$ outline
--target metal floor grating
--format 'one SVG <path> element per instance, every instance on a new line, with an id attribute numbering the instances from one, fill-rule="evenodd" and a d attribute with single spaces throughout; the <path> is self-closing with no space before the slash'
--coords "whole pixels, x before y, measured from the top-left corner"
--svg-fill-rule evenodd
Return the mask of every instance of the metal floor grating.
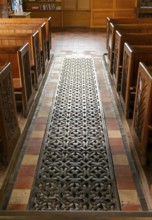
<path id="1" fill-rule="evenodd" d="M 55 101 L 53 112 L 51 112 L 46 133 L 39 160 L 39 164 L 37 168 L 37 172 L 29 202 L 29 209 L 36 210 L 96 210 L 100 211 L 119 210 L 119 200 L 116 187 L 114 174 L 105 125 L 103 112 L 99 98 L 93 59 L 89 57 L 73 57 L 69 58 L 65 58 L 63 62 L 62 70 Z"/>

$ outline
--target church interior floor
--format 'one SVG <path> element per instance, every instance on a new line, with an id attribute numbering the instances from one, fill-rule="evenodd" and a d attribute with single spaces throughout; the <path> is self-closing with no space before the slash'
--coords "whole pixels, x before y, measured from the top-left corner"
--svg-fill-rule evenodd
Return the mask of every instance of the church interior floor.
<path id="1" fill-rule="evenodd" d="M 123 211 L 148 211 L 152 209 L 152 200 L 150 191 L 150 187 L 148 183 L 151 177 L 147 179 L 146 173 L 141 166 L 132 141 L 129 128 L 130 122 L 125 121 L 118 98 L 113 88 L 111 79 L 109 78 L 103 58 L 103 54 L 106 53 L 106 32 L 103 30 L 94 30 L 79 28 L 67 28 L 69 29 L 53 30 L 52 35 L 52 52 L 54 55 L 53 60 L 36 109 L 30 125 L 19 157 L 16 161 L 14 171 L 10 177 L 7 192 L 5 192 L 5 200 L 3 197 L 3 202 L 2 209 L 11 210 L 28 210 L 28 203 L 38 160 L 49 114 L 52 108 L 60 74 L 63 58 L 67 55 L 77 55 L 81 54 L 85 55 L 89 55 L 93 58 L 98 82 L 99 92 L 104 112 L 105 119 L 109 142 L 113 163 L 117 188 L 120 202 L 120 209 Z M 0 173 L 0 180 L 2 186 L 3 184 L 5 175 L 7 171 L 5 167 L 1 166 Z M 19 121 L 22 132 L 25 125 L 25 119 L 19 116 Z"/>

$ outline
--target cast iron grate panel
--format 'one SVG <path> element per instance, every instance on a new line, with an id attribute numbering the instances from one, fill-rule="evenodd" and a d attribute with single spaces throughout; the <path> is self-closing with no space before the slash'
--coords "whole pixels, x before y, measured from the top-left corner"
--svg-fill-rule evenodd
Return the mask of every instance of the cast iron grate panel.
<path id="1" fill-rule="evenodd" d="M 108 143 L 106 130 L 104 124 L 104 119 L 99 100 L 95 73 L 93 59 L 89 57 L 72 58 L 64 58 L 61 76 L 59 83 L 54 106 L 49 123 L 40 157 L 34 184 L 30 199 L 29 209 L 36 210 L 93 210 L 91 211 L 100 210 L 105 211 L 108 210 L 119 210 L 119 201 L 116 188 L 111 157 Z"/>

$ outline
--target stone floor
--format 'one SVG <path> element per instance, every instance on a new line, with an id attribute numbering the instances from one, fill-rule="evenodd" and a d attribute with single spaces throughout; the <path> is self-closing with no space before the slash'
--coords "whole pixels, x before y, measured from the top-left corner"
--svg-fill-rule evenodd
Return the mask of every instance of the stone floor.
<path id="1" fill-rule="evenodd" d="M 82 54 L 91 56 L 94 60 L 98 83 L 99 93 L 103 107 L 107 130 L 108 132 L 108 138 L 112 156 L 114 172 L 115 172 L 116 181 L 120 202 L 121 210 L 130 212 L 135 211 L 147 211 L 152 209 L 152 203 L 149 189 L 145 174 L 138 161 L 131 138 L 127 121 L 124 119 L 119 102 L 112 87 L 110 78 L 109 78 L 103 58 L 103 55 L 106 51 L 105 45 L 106 37 L 106 33 L 101 30 L 75 29 L 68 29 L 66 30 L 55 30 L 52 34 L 52 51 L 54 54 L 54 58 L 41 96 L 30 126 L 19 157 L 14 172 L 10 178 L 10 185 L 7 194 L 5 204 L 5 209 L 10 210 L 27 210 L 27 207 L 33 182 L 37 164 L 49 115 L 49 114 L 52 109 L 54 101 L 61 70 L 63 59 L 66 55 Z M 4 167 L 0 173 L 1 181 L 2 183 L 5 171 L 6 171 Z M 20 118 L 20 125 L 24 128 L 24 120 Z"/>

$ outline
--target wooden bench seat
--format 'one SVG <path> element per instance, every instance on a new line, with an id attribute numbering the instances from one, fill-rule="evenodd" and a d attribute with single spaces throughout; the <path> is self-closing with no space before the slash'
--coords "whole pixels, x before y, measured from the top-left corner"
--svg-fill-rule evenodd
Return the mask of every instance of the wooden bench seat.
<path id="1" fill-rule="evenodd" d="M 23 114 L 26 118 L 28 114 L 34 99 L 34 95 L 32 83 L 32 79 L 30 65 L 30 58 L 29 45 L 27 42 L 25 45 L 21 46 L 0 46 L 0 65 L 4 65 L 7 62 L 11 62 L 12 74 L 14 91 L 15 93 L 16 102 L 17 106 L 21 106 L 22 108 Z"/>
<path id="2" fill-rule="evenodd" d="M 150 24 L 122 24 L 114 25 L 111 23 L 110 22 L 110 26 L 112 30 L 112 31 L 109 37 L 108 54 L 109 65 L 108 63 L 110 73 L 112 73 L 112 64 L 114 48 L 115 36 L 115 34 L 116 30 L 121 31 L 123 31 L 123 33 L 145 33 L 143 32 L 147 33 L 151 33 L 152 31 L 152 23 Z"/>
<path id="3" fill-rule="evenodd" d="M 48 60 L 49 59 L 52 57 L 50 53 L 51 51 L 51 44 L 52 46 L 51 41 L 51 17 L 47 17 L 49 18 L 25 18 L 27 19 L 22 18 L 18 19 L 12 18 L 4 18 L 0 19 L 0 23 L 7 23 L 5 22 L 14 23 L 12 24 L 20 23 L 25 24 L 25 22 L 28 24 L 38 24 L 40 25 L 45 22 L 46 26 L 46 34 L 47 44 L 48 54 L 47 52 L 48 56 Z"/>
<path id="4" fill-rule="evenodd" d="M 44 74 L 47 68 L 48 62 L 48 50 L 47 46 L 46 31 L 46 24 L 44 23 L 38 24 L 22 23 L 12 23 L 14 24 L 7 22 L 9 23 L 0 23 L 0 32 L 3 33 L 32 33 L 38 30 L 41 53 L 42 58 L 41 58 L 43 70 L 43 74 Z"/>
<path id="5" fill-rule="evenodd" d="M 148 153 L 149 149 L 151 152 L 152 140 L 152 66 L 146 66 L 144 63 L 140 62 L 139 65 L 138 72 L 138 76 L 136 89 L 136 93 L 134 110 L 132 126 L 132 134 L 135 145 L 142 165 L 145 165 L 148 161 L 147 162 L 148 157 Z"/>
<path id="6" fill-rule="evenodd" d="M 0 45 L 3 46 L 9 45 L 10 46 L 18 45 L 19 46 L 23 45 L 28 42 L 29 43 L 30 53 L 30 59 L 31 67 L 34 73 L 34 87 L 37 89 L 40 82 L 41 82 L 42 78 L 41 61 L 40 49 L 39 44 L 39 36 L 38 31 L 37 31 L 32 34 L 33 33 L 14 33 L 8 34 L 10 33 L 0 34 Z"/>
<path id="7" fill-rule="evenodd" d="M 152 44 L 152 33 L 123 33 L 123 31 L 116 31 L 115 38 L 114 51 L 113 55 L 112 68 L 112 74 L 114 81 L 115 86 L 117 91 L 120 91 L 121 79 L 122 63 L 123 59 L 123 55 L 124 43 L 126 42 L 133 45 L 135 44 L 138 45 L 144 45 L 142 44 L 148 45 Z"/>
<path id="8" fill-rule="evenodd" d="M 16 145 L 18 140 L 20 136 L 20 129 L 18 123 L 16 108 L 15 101 L 13 86 L 12 78 L 11 65 L 12 64 L 8 63 L 3 66 L 1 66 L 0 71 L 0 161 L 1 163 L 8 164 L 11 158 Z"/>
<path id="9" fill-rule="evenodd" d="M 110 27 L 110 23 L 117 24 L 137 24 L 148 23 L 152 23 L 152 18 L 128 18 L 130 17 L 124 18 L 113 18 L 107 17 L 107 32 L 106 43 L 106 47 L 108 51 L 109 39 L 109 38 L 111 31 L 112 31 Z"/>
<path id="10" fill-rule="evenodd" d="M 120 95 L 120 101 L 124 110 L 125 116 L 128 118 L 132 118 L 134 106 L 135 95 L 137 78 L 138 68 L 139 62 L 145 62 L 146 65 L 151 65 L 152 63 L 152 45 L 130 45 L 126 43 L 124 45 L 123 61 L 122 70 L 122 77 Z"/>

